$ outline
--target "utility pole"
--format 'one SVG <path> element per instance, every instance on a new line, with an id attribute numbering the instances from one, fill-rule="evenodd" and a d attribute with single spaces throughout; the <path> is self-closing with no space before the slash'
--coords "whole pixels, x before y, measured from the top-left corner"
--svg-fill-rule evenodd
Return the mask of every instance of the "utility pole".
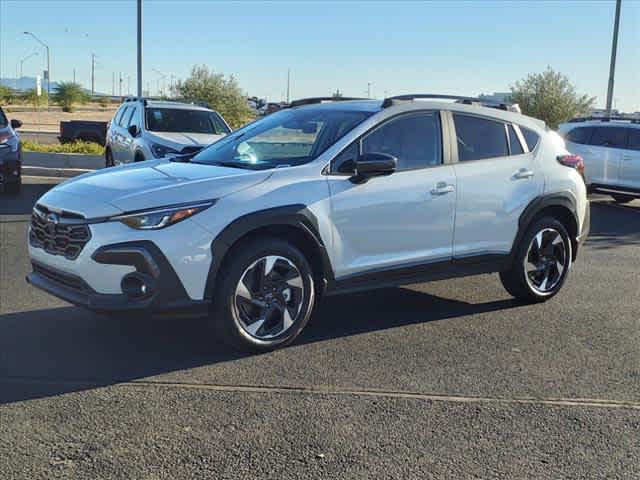
<path id="1" fill-rule="evenodd" d="M 95 55 L 93 52 L 91 55 L 92 62 L 91 65 L 91 85 L 92 97 L 95 93 Z"/>
<path id="2" fill-rule="evenodd" d="M 369 81 L 367 84 L 367 98 L 371 99 L 371 84 Z"/>
<path id="3" fill-rule="evenodd" d="M 115 72 L 112 72 L 112 96 L 115 96 Z"/>
<path id="4" fill-rule="evenodd" d="M 609 78 L 607 96 L 606 107 L 607 115 L 611 116 L 612 101 L 613 97 L 614 84 L 615 68 L 617 51 L 618 35 L 620 18 L 621 0 L 616 0 L 616 5 L 614 26 L 613 35 L 611 56 Z"/>
<path id="5" fill-rule="evenodd" d="M 76 83 L 76 70 L 77 69 L 73 68 L 73 83 Z"/>
<path id="6" fill-rule="evenodd" d="M 287 93 L 286 102 L 287 104 L 290 103 L 290 69 L 289 67 L 287 74 Z"/>
<path id="7" fill-rule="evenodd" d="M 130 93 L 130 75 L 127 75 L 127 96 L 128 96 L 132 95 Z"/>
<path id="8" fill-rule="evenodd" d="M 121 71 L 119 74 L 119 96 L 122 97 L 122 86 L 123 82 L 122 73 Z"/>
<path id="9" fill-rule="evenodd" d="M 143 11 L 142 0 L 137 0 L 137 96 L 142 98 L 142 62 L 143 58 L 142 47 L 143 32 L 142 31 L 142 21 Z"/>
<path id="10" fill-rule="evenodd" d="M 51 81 L 50 58 L 50 53 L 49 46 L 41 41 L 36 35 L 31 32 L 25 31 L 24 34 L 32 37 L 44 47 L 45 47 L 47 55 L 47 110 L 50 111 L 50 99 L 51 97 L 50 92 Z"/>

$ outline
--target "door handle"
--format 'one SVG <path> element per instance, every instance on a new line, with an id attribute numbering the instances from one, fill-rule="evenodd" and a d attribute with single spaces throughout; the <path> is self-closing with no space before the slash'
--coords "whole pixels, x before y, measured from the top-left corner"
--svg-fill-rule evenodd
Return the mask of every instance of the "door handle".
<path id="1" fill-rule="evenodd" d="M 525 168 L 523 168 L 514 174 L 513 179 L 516 180 L 522 179 L 526 179 L 530 178 L 534 176 L 534 172 Z"/>
<path id="2" fill-rule="evenodd" d="M 455 191 L 455 187 L 451 184 L 447 184 L 446 182 L 440 182 L 436 184 L 435 188 L 434 188 L 430 191 L 431 195 L 436 196 L 443 195 Z"/>

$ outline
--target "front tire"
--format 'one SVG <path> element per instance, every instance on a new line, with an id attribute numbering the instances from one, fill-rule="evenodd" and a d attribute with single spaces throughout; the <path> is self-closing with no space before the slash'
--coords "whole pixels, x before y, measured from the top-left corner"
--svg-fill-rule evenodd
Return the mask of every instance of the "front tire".
<path id="1" fill-rule="evenodd" d="M 521 300 L 529 302 L 543 302 L 548 300 L 558 293 L 566 280 L 571 264 L 572 254 L 570 238 L 564 225 L 553 217 L 543 217 L 531 224 L 517 247 L 513 264 L 509 270 L 500 273 L 500 278 L 505 289 L 513 296 Z"/>
<path id="2" fill-rule="evenodd" d="M 312 313 L 316 299 L 312 270 L 306 258 L 296 247 L 285 241 L 274 237 L 268 237 L 246 242 L 232 251 L 220 270 L 214 294 L 211 321 L 216 335 L 226 343 L 239 350 L 246 351 L 268 351 L 291 343 L 307 324 Z"/>
<path id="3" fill-rule="evenodd" d="M 636 198 L 635 197 L 631 195 L 619 194 L 611 194 L 611 196 L 614 200 L 616 203 L 623 204 L 628 203 L 634 200 Z"/>

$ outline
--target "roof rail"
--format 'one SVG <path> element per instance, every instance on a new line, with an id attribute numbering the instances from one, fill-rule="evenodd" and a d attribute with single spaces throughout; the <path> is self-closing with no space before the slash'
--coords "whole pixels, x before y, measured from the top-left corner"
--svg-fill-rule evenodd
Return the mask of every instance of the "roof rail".
<path id="1" fill-rule="evenodd" d="M 580 117 L 574 118 L 568 121 L 568 123 L 576 123 L 590 121 L 600 121 L 604 122 L 615 121 L 628 121 L 632 123 L 640 123 L 640 118 L 627 117 L 623 116 L 607 116 L 603 117 L 595 116 L 590 116 L 588 117 Z"/>
<path id="2" fill-rule="evenodd" d="M 517 113 L 522 113 L 518 105 L 504 102 L 494 102 L 473 97 L 439 94 L 406 94 L 386 98 L 382 104 L 382 108 L 387 108 L 396 104 L 419 99 L 435 99 L 454 100 L 455 102 L 470 105 L 476 105 L 508 111 L 511 111 Z"/>
<path id="3" fill-rule="evenodd" d="M 124 102 L 129 102 L 142 101 L 145 106 L 147 105 L 147 99 L 146 97 L 142 97 L 130 96 L 124 99 Z"/>
<path id="4" fill-rule="evenodd" d="M 367 100 L 367 98 L 349 97 L 309 97 L 311 98 L 306 98 L 294 100 L 289 103 L 289 108 L 312 104 L 322 103 L 343 101 L 360 100 Z"/>

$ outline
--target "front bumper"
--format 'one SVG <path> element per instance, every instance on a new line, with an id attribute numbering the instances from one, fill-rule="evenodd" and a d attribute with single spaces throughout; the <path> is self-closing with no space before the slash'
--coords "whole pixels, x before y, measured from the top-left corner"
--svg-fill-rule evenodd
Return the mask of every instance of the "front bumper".
<path id="1" fill-rule="evenodd" d="M 32 285 L 70 303 L 99 311 L 147 310 L 158 311 L 188 310 L 193 311 L 205 311 L 208 302 L 190 298 L 172 266 L 157 246 L 152 241 L 134 241 L 109 245 L 97 249 L 91 256 L 92 260 L 106 266 L 128 266 L 132 270 L 121 278 L 133 278 L 143 283 L 146 288 L 143 294 L 134 295 L 122 288 L 121 293 L 98 293 L 81 277 L 32 260 L 33 271 L 26 276 L 26 281 Z"/>
<path id="2" fill-rule="evenodd" d="M 0 150 L 0 191 L 3 187 L 2 186 L 6 184 L 11 184 L 19 182 L 21 177 L 21 170 L 20 151 L 13 152 L 9 151 L 7 147 L 4 148 Z"/>

